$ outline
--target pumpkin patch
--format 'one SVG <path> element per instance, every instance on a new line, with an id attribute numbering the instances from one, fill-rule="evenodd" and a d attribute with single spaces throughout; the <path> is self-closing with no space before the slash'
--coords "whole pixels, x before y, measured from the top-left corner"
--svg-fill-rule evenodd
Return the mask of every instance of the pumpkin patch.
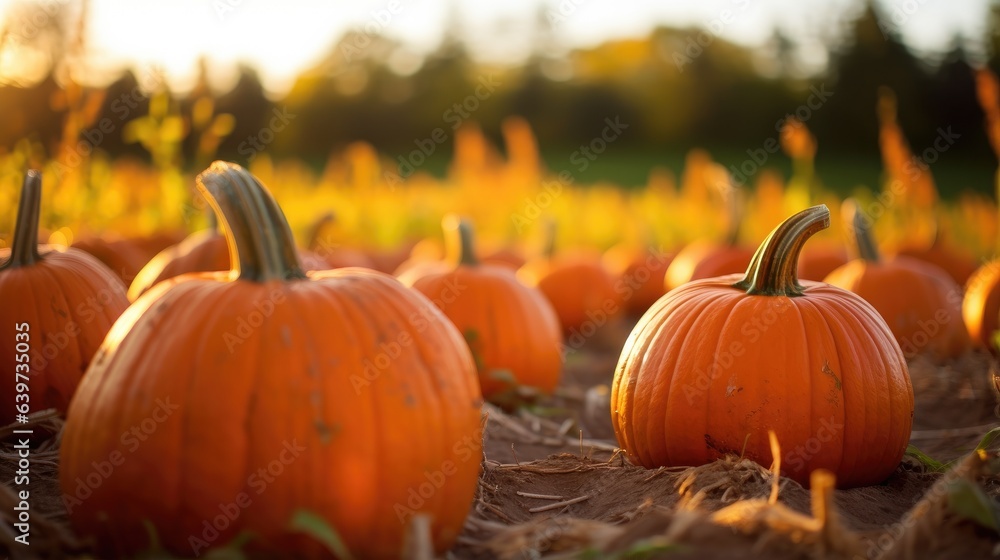
<path id="1" fill-rule="evenodd" d="M 15 0 L 0 10 L 0 558 L 454 560 L 739 558 L 744 559 L 970 559 L 1000 557 L 1000 29 L 1000 4 L 856 0 L 828 5 L 670 2 L 385 2 L 364 6 L 317 2 L 128 3 Z"/>

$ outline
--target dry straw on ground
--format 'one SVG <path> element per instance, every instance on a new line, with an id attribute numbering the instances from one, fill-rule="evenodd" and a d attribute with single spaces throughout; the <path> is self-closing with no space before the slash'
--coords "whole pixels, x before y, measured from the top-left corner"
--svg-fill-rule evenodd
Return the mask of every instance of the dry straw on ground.
<path id="1" fill-rule="evenodd" d="M 986 558 L 999 552 L 1000 535 L 959 515 L 949 501 L 957 484 L 995 500 L 1000 496 L 1000 460 L 994 443 L 990 452 L 969 453 L 987 430 L 998 425 L 987 357 L 976 352 L 942 365 L 918 358 L 910 364 L 917 399 L 913 443 L 938 460 L 955 461 L 946 473 L 935 472 L 909 457 L 883 485 L 837 491 L 829 474 L 815 473 L 810 490 L 749 460 L 731 456 L 704 466 L 649 469 L 631 465 L 609 437 L 611 419 L 595 412 L 595 401 L 607 396 L 591 389 L 610 380 L 615 358 L 604 348 L 575 352 L 569 358 L 563 383 L 555 396 L 510 413 L 489 405 L 484 408 L 486 442 L 480 484 L 465 530 L 447 558 L 622 558 L 634 553 L 637 557 L 877 559 L 946 558 Z M 58 450 L 62 421 L 48 413 L 36 413 L 29 424 L 34 430 L 31 470 L 32 544 L 28 553 L 13 541 L 14 473 L 17 467 L 16 438 L 10 427 L 0 430 L 0 471 L 5 483 L 0 490 L 0 546 L 14 558 L 57 558 L 86 556 L 86 547 L 68 525 L 58 485 Z M 428 560 L 433 557 L 428 521 L 416 515 L 408 530 L 407 559 Z"/>

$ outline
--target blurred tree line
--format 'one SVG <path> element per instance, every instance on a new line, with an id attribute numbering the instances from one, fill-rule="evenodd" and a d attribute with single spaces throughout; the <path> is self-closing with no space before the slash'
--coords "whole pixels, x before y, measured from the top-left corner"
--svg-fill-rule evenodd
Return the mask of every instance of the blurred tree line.
<path id="1" fill-rule="evenodd" d="M 901 40 L 890 15 L 868 2 L 835 44 L 828 45 L 830 63 L 822 74 L 804 77 L 794 71 L 794 43 L 777 31 L 767 52 L 747 49 L 700 29 L 657 28 L 648 37 L 610 42 L 558 56 L 550 55 L 551 31 L 541 24 L 534 55 L 521 67 L 490 67 L 473 61 L 461 39 L 451 33 L 436 52 L 420 61 L 403 46 L 384 37 L 355 32 L 343 36 L 322 62 L 302 74 L 282 98 L 270 99 L 253 68 L 241 67 L 236 85 L 228 92 L 210 92 L 204 75 L 194 91 L 173 97 L 180 114 L 188 114 L 199 97 L 214 96 L 214 112 L 235 115 L 235 126 L 218 147 L 217 156 L 244 162 L 263 148 L 276 157 L 295 155 L 317 163 L 353 141 L 367 141 L 393 160 L 432 141 L 439 157 L 450 157 L 453 127 L 466 121 L 478 123 L 489 137 L 499 140 L 502 121 L 509 115 L 521 115 L 531 124 L 545 153 L 568 154 L 601 133 L 605 117 L 617 117 L 630 127 L 618 142 L 629 150 L 655 153 L 701 146 L 742 154 L 776 135 L 776 125 L 789 114 L 798 114 L 819 139 L 821 152 L 878 161 L 876 102 L 879 86 L 890 86 L 898 96 L 900 121 L 916 153 L 929 146 L 945 127 L 959 135 L 948 158 L 992 161 L 976 99 L 973 66 L 985 64 L 1000 72 L 1000 19 L 996 7 L 992 10 L 986 38 L 956 38 L 952 49 L 931 61 L 915 55 Z M 64 88 L 54 70 L 35 84 L 0 86 L 0 150 L 8 149 L 24 137 L 52 147 L 59 142 L 67 109 L 52 102 Z M 105 117 L 115 122 L 144 115 L 150 102 L 133 73 L 126 72 L 107 86 L 95 124 Z M 137 144 L 125 142 L 118 128 L 100 137 L 99 148 L 113 155 L 147 156 Z M 189 134 L 184 143 L 184 161 L 196 165 L 197 137 Z M 965 41 L 979 45 L 984 54 L 973 61 Z M 280 133 L 273 130 L 276 115 L 283 115 Z M 433 140 L 435 128 L 444 130 L 443 142 Z M 50 58 L 55 59 L 72 50 L 65 45 Z"/>

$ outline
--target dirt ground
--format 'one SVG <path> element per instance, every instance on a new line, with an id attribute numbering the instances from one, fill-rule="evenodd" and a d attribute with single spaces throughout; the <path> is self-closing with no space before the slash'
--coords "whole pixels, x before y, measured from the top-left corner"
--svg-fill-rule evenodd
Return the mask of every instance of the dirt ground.
<path id="1" fill-rule="evenodd" d="M 999 425 L 990 359 L 986 353 L 974 352 L 942 365 L 918 357 L 909 363 L 916 399 L 912 444 L 938 461 L 956 463 L 945 473 L 935 472 L 908 455 L 894 474 L 881 485 L 837 491 L 827 479 L 814 479 L 811 490 L 749 461 L 733 456 L 705 466 L 649 470 L 631 465 L 617 449 L 610 422 L 608 392 L 618 355 L 632 324 L 609 325 L 582 348 L 568 351 L 563 380 L 556 395 L 510 413 L 486 404 L 485 455 L 477 498 L 458 543 L 446 558 L 812 558 L 987 558 L 1000 555 L 1000 536 L 988 526 L 993 502 L 971 512 L 953 503 L 958 492 L 1000 499 L 1000 440 L 989 447 L 990 453 L 970 453 L 989 430 Z M 32 456 L 34 517 L 32 554 L 55 558 L 74 553 L 72 533 L 66 525 L 56 479 L 60 420 L 54 418 L 41 421 L 38 428 L 48 433 Z M 8 432 L 0 431 L 0 476 L 9 485 L 16 469 L 16 454 Z M 0 514 L 9 516 L 17 500 L 6 484 L 0 487 Z M 11 529 L 0 523 L 0 548 L 11 550 Z M 412 558 L 428 558 L 425 552 L 415 551 Z M 978 514 L 983 523 L 969 521 Z"/>
<path id="2" fill-rule="evenodd" d="M 948 474 L 934 473 L 909 455 L 892 476 L 881 485 L 845 490 L 814 487 L 811 492 L 789 478 L 779 477 L 752 462 L 733 457 L 700 467 L 650 470 L 631 465 L 615 448 L 606 390 L 631 323 L 608 328 L 581 350 L 569 352 L 563 383 L 557 395 L 532 410 L 508 414 L 488 406 L 485 460 L 479 495 L 459 545 L 452 551 L 455 558 L 662 558 L 987 558 L 1000 555 L 1000 536 L 957 515 L 948 506 L 949 489 L 960 479 L 969 481 L 995 500 L 1000 496 L 998 444 L 991 445 L 992 456 L 968 455 L 990 429 L 999 425 L 989 354 L 975 351 L 942 365 L 919 356 L 908 363 L 916 399 L 911 444 L 940 462 L 957 461 Z M 575 502 L 542 511 L 531 510 L 564 502 Z M 553 496 L 538 499 L 524 494 Z"/>

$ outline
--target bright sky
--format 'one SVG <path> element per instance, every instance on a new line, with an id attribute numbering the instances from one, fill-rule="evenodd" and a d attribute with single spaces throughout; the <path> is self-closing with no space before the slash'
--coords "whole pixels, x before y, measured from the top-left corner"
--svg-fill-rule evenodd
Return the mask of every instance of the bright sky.
<path id="1" fill-rule="evenodd" d="M 592 45 L 608 39 L 644 35 L 657 25 L 716 25 L 723 37 L 749 46 L 767 41 L 775 24 L 805 46 L 805 55 L 815 64 L 823 64 L 820 35 L 835 32 L 833 23 L 847 11 L 857 12 L 861 0 L 667 0 L 435 0 L 90 0 L 90 46 L 97 59 L 110 67 L 162 65 L 175 88 L 189 86 L 199 57 L 206 52 L 219 70 L 241 60 L 257 66 L 270 90 L 284 90 L 297 73 L 319 60 L 346 30 L 366 27 L 400 40 L 422 53 L 433 49 L 439 42 L 450 12 L 455 12 L 474 54 L 483 59 L 515 62 L 530 51 L 529 30 L 540 9 L 563 18 L 556 26 L 557 38 L 567 47 Z M 944 50 L 955 33 L 977 38 L 983 33 L 987 0 L 877 0 L 885 12 L 892 13 L 906 42 L 920 50 Z M 17 2 L 25 0 L 0 0 L 0 16 Z M 56 5 L 80 0 L 41 0 L 43 4 Z M 728 23 L 721 23 L 726 9 L 732 12 Z"/>

